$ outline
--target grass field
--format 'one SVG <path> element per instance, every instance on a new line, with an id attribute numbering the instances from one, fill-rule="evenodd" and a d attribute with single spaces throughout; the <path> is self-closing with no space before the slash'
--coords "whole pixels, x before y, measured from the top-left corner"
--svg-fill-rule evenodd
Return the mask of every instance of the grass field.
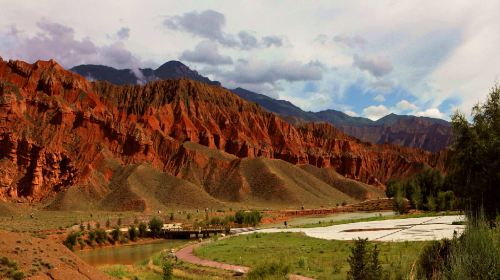
<path id="1" fill-rule="evenodd" d="M 234 264 L 253 267 L 264 262 L 283 262 L 290 265 L 292 273 L 308 276 L 317 279 L 345 279 L 349 266 L 347 261 L 353 241 L 326 240 L 311 238 L 298 233 L 279 233 L 267 234 L 255 233 L 247 235 L 242 235 L 208 244 L 196 250 L 195 254 L 203 258 Z M 421 250 L 427 242 L 399 242 L 395 243 L 381 242 L 371 243 L 371 245 L 376 244 L 380 250 L 380 260 L 385 270 L 391 272 L 390 279 L 397 279 L 398 275 L 407 275 Z"/>

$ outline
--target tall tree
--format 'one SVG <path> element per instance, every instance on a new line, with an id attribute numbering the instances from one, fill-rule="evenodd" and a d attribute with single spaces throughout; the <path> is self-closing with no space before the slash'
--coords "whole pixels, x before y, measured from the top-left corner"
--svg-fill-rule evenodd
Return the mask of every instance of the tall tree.
<path id="1" fill-rule="evenodd" d="M 470 124 L 466 117 L 460 112 L 455 113 L 452 117 L 452 123 L 455 140 L 452 149 L 449 174 L 450 181 L 454 187 L 456 193 L 464 199 L 465 207 L 476 213 L 479 209 L 484 208 L 485 213 L 489 218 L 493 218 L 499 211 L 500 199 L 500 102 L 500 88 L 497 84 L 491 90 L 485 103 L 475 105 L 472 110 L 472 121 Z"/>

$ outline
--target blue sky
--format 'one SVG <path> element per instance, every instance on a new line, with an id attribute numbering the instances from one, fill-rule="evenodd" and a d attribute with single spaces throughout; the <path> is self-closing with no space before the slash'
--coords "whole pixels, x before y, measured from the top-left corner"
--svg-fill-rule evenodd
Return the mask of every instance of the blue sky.
<path id="1" fill-rule="evenodd" d="M 61 1 L 15 1 L 0 0 L 2 15 L 0 19 L 0 55 L 5 59 L 20 59 L 31 61 L 54 58 L 67 68 L 83 63 L 104 64 L 119 68 L 156 67 L 169 60 L 181 60 L 189 66 L 231 88 L 239 86 L 280 99 L 288 100 L 305 110 L 339 109 L 353 116 L 363 116 L 376 119 L 390 113 L 422 115 L 447 119 L 457 109 L 467 113 L 474 104 L 483 100 L 498 78 L 500 70 L 500 19 L 497 15 L 500 5 L 499 1 L 481 1 L 481 5 L 468 1 L 228 1 Z"/>

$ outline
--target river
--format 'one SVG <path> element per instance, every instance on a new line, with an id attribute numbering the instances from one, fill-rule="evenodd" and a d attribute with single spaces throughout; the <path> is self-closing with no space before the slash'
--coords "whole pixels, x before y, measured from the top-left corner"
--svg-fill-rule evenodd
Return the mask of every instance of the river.
<path id="1" fill-rule="evenodd" d="M 138 244 L 133 244 L 117 247 L 112 247 L 98 248 L 90 250 L 80 251 L 75 253 L 85 262 L 93 266 L 109 265 L 116 264 L 129 265 L 138 263 L 165 249 L 170 249 L 179 247 L 190 241 L 188 240 L 162 239 L 152 243 Z"/>

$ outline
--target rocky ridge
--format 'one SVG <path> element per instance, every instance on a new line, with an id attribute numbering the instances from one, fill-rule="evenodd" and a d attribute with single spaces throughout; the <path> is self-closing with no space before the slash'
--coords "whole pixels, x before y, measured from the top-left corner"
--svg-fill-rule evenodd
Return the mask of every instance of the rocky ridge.
<path id="1" fill-rule="evenodd" d="M 33 64 L 20 61 L 4 61 L 0 59 L 0 170 L 3 176 L 0 182 L 0 198 L 39 201 L 76 185 L 92 185 L 96 193 L 112 180 L 113 172 L 105 163 L 111 160 L 119 165 L 137 164 L 146 162 L 158 170 L 189 181 L 203 184 L 207 181 L 225 181 L 228 174 L 221 171 L 241 162 L 218 154 L 208 157 L 197 149 L 186 149 L 183 143 L 192 142 L 242 158 L 260 157 L 283 160 L 293 164 L 307 164 L 324 168 L 333 168 L 342 175 L 363 182 L 380 186 L 391 178 L 406 176 L 428 166 L 442 168 L 445 156 L 393 145 L 378 145 L 362 142 L 325 123 L 310 123 L 294 126 L 280 118 L 220 87 L 185 79 L 154 81 L 143 86 L 135 85 L 118 86 L 105 82 L 90 83 L 82 77 L 64 69 L 54 61 L 39 61 Z M 185 172 L 196 168 L 199 173 Z"/>

